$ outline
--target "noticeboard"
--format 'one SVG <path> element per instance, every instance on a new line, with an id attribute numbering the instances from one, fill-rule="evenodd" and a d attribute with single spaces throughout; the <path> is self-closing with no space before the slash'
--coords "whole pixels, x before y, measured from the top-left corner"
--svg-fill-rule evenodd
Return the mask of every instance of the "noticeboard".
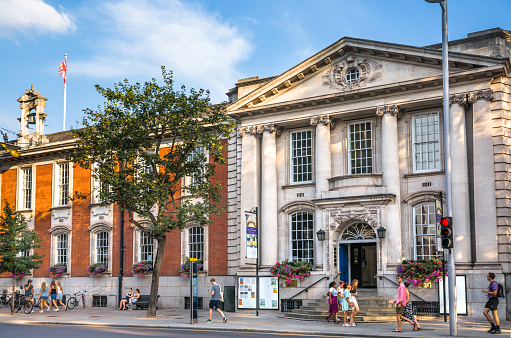
<path id="1" fill-rule="evenodd" d="M 260 293 L 259 298 L 259 309 L 278 310 L 279 308 L 279 284 L 277 278 L 269 277 L 259 277 L 259 289 Z M 256 277 L 249 276 L 251 277 L 238 277 L 238 309 L 256 309 L 257 302 L 256 287 Z"/>
<path id="2" fill-rule="evenodd" d="M 464 275 L 456 275 L 456 299 L 457 315 L 467 315 L 467 299 L 466 276 Z M 443 290 L 443 280 L 440 280 L 438 289 L 439 293 L 439 297 L 440 313 L 442 314 L 444 313 Z M 446 290 L 446 309 L 447 315 L 449 312 L 449 301 L 448 276 L 445 276 Z"/>

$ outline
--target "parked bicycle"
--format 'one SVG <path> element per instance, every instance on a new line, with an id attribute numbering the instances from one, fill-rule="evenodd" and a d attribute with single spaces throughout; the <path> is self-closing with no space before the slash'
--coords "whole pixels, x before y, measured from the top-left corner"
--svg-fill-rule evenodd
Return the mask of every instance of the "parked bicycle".
<path id="1" fill-rule="evenodd" d="M 84 309 L 85 307 L 85 293 L 88 291 L 84 290 L 86 291 L 74 293 L 72 297 L 71 296 L 67 302 L 67 308 L 70 310 L 74 309 L 75 307 L 79 305 L 81 299 Z"/>
<path id="2" fill-rule="evenodd" d="M 16 296 L 20 298 L 15 303 L 15 312 L 18 313 L 22 308 L 26 314 L 32 313 L 34 304 L 30 301 L 29 301 L 25 295 L 18 295 Z"/>

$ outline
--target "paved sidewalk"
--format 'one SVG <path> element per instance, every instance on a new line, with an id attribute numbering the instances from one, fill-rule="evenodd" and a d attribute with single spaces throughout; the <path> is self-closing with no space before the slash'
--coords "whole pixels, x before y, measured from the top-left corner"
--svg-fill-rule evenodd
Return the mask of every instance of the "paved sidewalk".
<path id="1" fill-rule="evenodd" d="M 396 323 L 361 323 L 356 327 L 343 328 L 341 324 L 336 325 L 331 322 L 300 321 L 285 318 L 281 312 L 267 313 L 262 313 L 257 317 L 253 314 L 244 312 L 226 313 L 228 323 L 223 323 L 219 314 L 215 311 L 213 317 L 213 323 L 204 323 L 208 316 L 208 310 L 199 310 L 198 324 L 192 326 L 189 322 L 189 310 L 171 309 L 162 309 L 157 312 L 158 317 L 152 319 L 146 318 L 146 310 L 120 311 L 109 309 L 81 308 L 70 311 L 49 312 L 26 314 L 18 314 L 10 315 L 7 309 L 0 309 L 0 323 L 21 324 L 64 324 L 87 325 L 116 326 L 168 327 L 190 329 L 202 329 L 265 332 L 292 333 L 301 334 L 345 335 L 357 337 L 436 337 L 449 336 L 449 323 L 443 323 L 443 317 L 435 320 L 419 320 L 423 329 L 419 331 L 413 331 L 409 324 L 403 324 L 403 333 L 395 333 L 391 330 L 396 327 Z M 472 321 L 459 316 L 458 337 L 488 337 L 489 324 L 478 319 Z M 511 322 L 502 320 L 503 337 L 511 337 Z"/>

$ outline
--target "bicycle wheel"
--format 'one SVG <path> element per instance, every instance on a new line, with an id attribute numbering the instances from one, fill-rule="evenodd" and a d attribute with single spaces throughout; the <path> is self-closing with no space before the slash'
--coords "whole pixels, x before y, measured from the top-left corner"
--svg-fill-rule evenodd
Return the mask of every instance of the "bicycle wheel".
<path id="1" fill-rule="evenodd" d="M 67 303 L 67 308 L 70 310 L 74 309 L 77 304 L 77 301 L 75 297 L 70 297 Z"/>
<path id="2" fill-rule="evenodd" d="M 24 306 L 24 312 L 27 314 L 31 313 L 33 309 L 33 303 L 30 301 L 25 301 Z"/>

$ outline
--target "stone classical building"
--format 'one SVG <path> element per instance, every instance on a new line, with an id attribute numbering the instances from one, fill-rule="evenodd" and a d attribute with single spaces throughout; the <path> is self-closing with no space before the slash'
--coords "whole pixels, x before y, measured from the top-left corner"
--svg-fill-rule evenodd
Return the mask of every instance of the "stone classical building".
<path id="1" fill-rule="evenodd" d="M 227 94 L 230 102 L 228 113 L 239 122 L 239 136 L 231 140 L 229 179 L 229 274 L 243 276 L 254 275 L 253 260 L 245 258 L 245 237 L 244 212 L 258 206 L 260 213 L 260 259 L 263 275 L 268 275 L 268 267 L 282 260 L 307 260 L 319 267 L 310 278 L 298 283 L 298 288 L 283 288 L 280 292 L 281 299 L 290 297 L 324 277 L 338 276 L 345 281 L 357 278 L 362 288 L 377 288 L 379 294 L 391 299 L 395 296 L 396 267 L 405 259 L 426 259 L 441 256 L 436 237 L 435 201 L 440 192 L 445 193 L 445 177 L 442 94 L 442 60 L 441 45 L 418 47 L 345 37 L 276 77 L 241 79 Z M 451 137 L 452 204 L 454 228 L 454 251 L 457 273 L 466 277 L 466 298 L 468 315 L 480 315 L 487 297 L 480 290 L 487 286 L 486 274 L 492 270 L 508 291 L 511 286 L 511 79 L 510 75 L 511 32 L 498 28 L 469 34 L 467 38 L 449 42 L 449 60 Z M 323 296 L 327 281 L 323 281 L 295 298 L 311 298 Z M 426 301 L 438 301 L 437 283 L 430 289 L 412 291 Z M 501 301 L 500 311 L 507 307 L 507 317 L 511 317 L 510 302 Z M 375 230 L 380 227 L 386 228 L 386 238 L 378 238 Z M 319 242 L 315 233 L 320 230 L 326 231 L 326 240 Z"/>

